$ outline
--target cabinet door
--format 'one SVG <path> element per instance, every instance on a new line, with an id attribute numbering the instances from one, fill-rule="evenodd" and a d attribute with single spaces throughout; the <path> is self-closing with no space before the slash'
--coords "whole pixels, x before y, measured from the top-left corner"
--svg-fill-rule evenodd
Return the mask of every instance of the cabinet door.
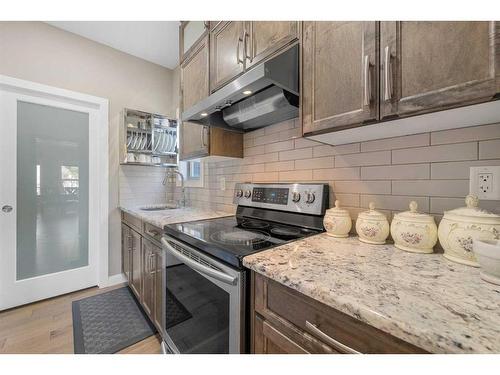
<path id="1" fill-rule="evenodd" d="M 267 321 L 257 316 L 255 317 L 254 334 L 254 354 L 304 354 L 309 353 L 305 349 L 281 332 Z"/>
<path id="2" fill-rule="evenodd" d="M 208 35 L 195 46 L 195 50 L 190 55 L 181 65 L 181 82 L 182 104 L 183 109 L 186 110 L 209 95 L 209 50 Z"/>
<path id="3" fill-rule="evenodd" d="M 203 157 L 209 155 L 209 142 L 210 132 L 209 127 L 187 122 L 183 122 L 180 127 L 180 141 L 181 145 L 180 150 L 180 160 L 186 160 Z"/>
<path id="4" fill-rule="evenodd" d="M 142 288 L 142 239 L 141 235 L 134 231 L 130 229 L 131 247 L 131 258 L 130 256 L 131 264 L 131 274 L 129 280 L 129 285 L 140 301 Z"/>
<path id="5" fill-rule="evenodd" d="M 208 21 L 182 21 L 179 27 L 179 50 L 180 62 L 182 62 L 185 58 L 189 56 L 196 47 L 195 46 L 204 36 L 208 32 L 210 25 Z"/>
<path id="6" fill-rule="evenodd" d="M 380 89 L 381 117 L 386 118 L 396 115 L 401 116 L 429 112 L 488 100 L 499 91 L 498 82 L 500 49 L 495 46 L 499 41 L 498 25 L 494 22 L 382 22 L 380 36 L 381 64 L 381 85 Z"/>
<path id="7" fill-rule="evenodd" d="M 166 290 L 165 279 L 165 266 L 164 253 L 160 247 L 155 247 L 155 271 L 154 275 L 155 279 L 154 281 L 155 287 L 155 300 L 154 321 L 156 325 L 162 334 L 165 332 L 164 319 L 164 303 Z"/>
<path id="8" fill-rule="evenodd" d="M 210 87 L 212 92 L 221 87 L 244 71 L 245 66 L 243 45 L 245 21 L 226 21 L 219 24 L 210 34 Z"/>
<path id="9" fill-rule="evenodd" d="M 248 21 L 246 27 L 244 44 L 245 48 L 246 68 L 257 64 L 288 44 L 298 39 L 299 27 L 299 22 L 295 21 Z"/>
<path id="10" fill-rule="evenodd" d="M 378 116 L 378 75 L 377 22 L 303 22 L 303 47 L 302 104 L 303 132 L 308 133 L 337 128 L 344 128 L 359 125 L 365 122 L 374 122 Z"/>
<path id="11" fill-rule="evenodd" d="M 131 268 L 130 270 L 131 261 L 130 263 L 131 249 L 131 236 L 129 227 L 122 223 L 121 231 L 122 257 L 122 271 L 128 281 L 130 281 L 130 274 Z"/>
<path id="12" fill-rule="evenodd" d="M 155 255 L 153 248 L 154 245 L 148 240 L 143 239 L 143 255 L 142 280 L 143 284 L 142 291 L 142 296 L 141 301 L 144 309 L 149 316 L 152 317 L 154 313 L 154 303 L 155 299 L 154 297 L 155 293 L 154 289 Z"/>

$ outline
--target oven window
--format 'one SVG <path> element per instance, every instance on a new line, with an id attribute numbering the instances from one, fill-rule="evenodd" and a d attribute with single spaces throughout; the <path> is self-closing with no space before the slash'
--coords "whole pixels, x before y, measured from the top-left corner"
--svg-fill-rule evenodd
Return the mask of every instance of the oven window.
<path id="1" fill-rule="evenodd" d="M 182 263 L 166 267 L 167 288 L 166 293 L 166 332 L 181 353 L 229 353 L 229 319 L 230 297 L 228 293 L 186 265 Z"/>

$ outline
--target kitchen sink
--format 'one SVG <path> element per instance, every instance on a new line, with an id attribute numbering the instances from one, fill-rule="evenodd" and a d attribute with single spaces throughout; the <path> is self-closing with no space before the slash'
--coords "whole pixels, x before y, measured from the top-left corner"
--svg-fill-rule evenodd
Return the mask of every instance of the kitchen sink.
<path id="1" fill-rule="evenodd" d="M 145 211 L 159 211 L 178 208 L 178 206 L 170 204 L 163 204 L 161 205 L 153 205 L 140 207 L 140 210 Z"/>

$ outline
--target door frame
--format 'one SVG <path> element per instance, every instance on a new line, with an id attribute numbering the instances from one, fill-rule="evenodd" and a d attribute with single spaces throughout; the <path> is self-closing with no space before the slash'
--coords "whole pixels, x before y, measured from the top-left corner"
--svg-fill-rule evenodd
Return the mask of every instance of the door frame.
<path id="1" fill-rule="evenodd" d="M 95 280 L 97 286 L 104 287 L 111 283 L 108 273 L 108 247 L 109 229 L 108 225 L 109 203 L 109 172 L 108 133 L 109 129 L 108 110 L 108 99 L 103 98 L 41 84 L 12 77 L 0 75 L 0 90 L 10 94 L 34 98 L 33 103 L 51 103 L 57 102 L 63 108 L 78 107 L 88 109 L 89 117 L 96 125 L 94 130 L 90 129 L 92 137 L 97 137 L 97 141 L 90 144 L 89 157 L 93 155 L 97 158 L 101 155 L 105 155 L 104 160 L 99 159 L 97 163 L 94 159 L 93 173 L 95 197 L 96 201 L 88 203 L 94 206 L 95 217 L 89 220 L 89 246 L 95 246 L 96 261 Z M 89 257 L 93 251 L 89 247 Z M 3 293 L 0 287 L 0 294 Z"/>

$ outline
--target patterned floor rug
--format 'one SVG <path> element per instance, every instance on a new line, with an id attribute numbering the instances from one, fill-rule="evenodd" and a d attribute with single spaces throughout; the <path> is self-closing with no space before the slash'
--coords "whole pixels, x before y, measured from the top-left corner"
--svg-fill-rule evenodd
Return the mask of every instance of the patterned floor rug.
<path id="1" fill-rule="evenodd" d="M 156 330 L 145 314 L 128 287 L 124 287 L 73 302 L 72 306 L 74 346 L 75 354 L 94 354 L 115 353 L 154 334 Z"/>

